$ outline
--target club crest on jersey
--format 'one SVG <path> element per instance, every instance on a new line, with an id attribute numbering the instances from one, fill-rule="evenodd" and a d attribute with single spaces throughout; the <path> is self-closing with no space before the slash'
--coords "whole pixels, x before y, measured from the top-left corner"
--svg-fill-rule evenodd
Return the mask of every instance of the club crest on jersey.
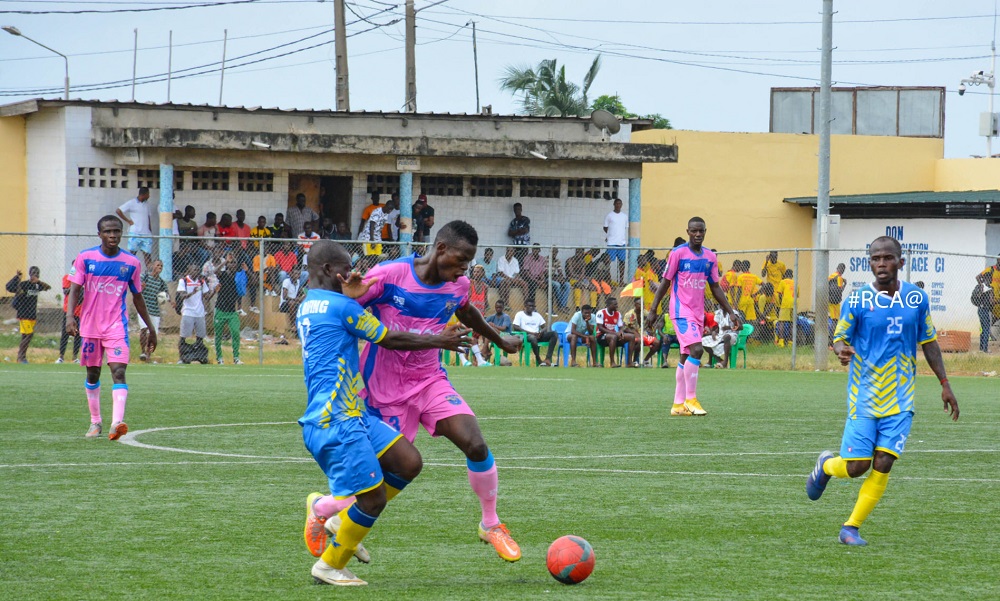
<path id="1" fill-rule="evenodd" d="M 120 267 L 120 275 L 124 277 L 128 274 L 129 268 L 129 267 L 124 265 Z"/>
<path id="2" fill-rule="evenodd" d="M 450 312 L 449 313 L 453 311 L 457 305 L 457 301 L 447 301 L 445 304 L 445 308 L 446 312 Z"/>
<path id="3" fill-rule="evenodd" d="M 88 272 L 94 272 L 95 268 L 95 264 L 91 263 L 88 266 Z"/>
<path id="4" fill-rule="evenodd" d="M 393 303 L 399 307 L 403 307 L 405 304 L 405 298 L 401 296 L 395 295 L 393 297 Z"/>

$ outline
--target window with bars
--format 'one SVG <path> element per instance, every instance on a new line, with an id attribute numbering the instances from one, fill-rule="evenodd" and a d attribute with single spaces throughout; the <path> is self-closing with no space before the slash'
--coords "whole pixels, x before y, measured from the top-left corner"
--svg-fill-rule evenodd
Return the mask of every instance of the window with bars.
<path id="1" fill-rule="evenodd" d="M 520 178 L 520 197 L 551 198 L 560 198 L 561 179 L 539 178 Z"/>
<path id="2" fill-rule="evenodd" d="M 420 182 L 420 186 L 421 193 L 430 196 L 463 196 L 464 192 L 464 186 L 463 177 L 459 176 L 421 176 Z"/>
<path id="3" fill-rule="evenodd" d="M 192 190 L 229 191 L 229 171 L 192 171 Z"/>
<path id="4" fill-rule="evenodd" d="M 470 195 L 476 197 L 511 197 L 513 193 L 513 178 L 476 177 L 470 178 Z"/>
<path id="5" fill-rule="evenodd" d="M 137 187 L 145 187 L 151 189 L 160 189 L 160 170 L 157 168 L 148 168 L 146 169 L 136 169 L 137 183 Z M 178 170 L 174 170 L 174 190 L 183 190 L 183 171 Z"/>
<path id="6" fill-rule="evenodd" d="M 273 186 L 274 174 L 267 172 L 244 172 L 238 172 L 238 190 L 246 192 L 273 192 Z"/>
<path id="7" fill-rule="evenodd" d="M 381 195 L 389 195 L 399 193 L 400 181 L 400 175 L 369 174 L 367 177 L 367 194 L 377 192 Z"/>
<path id="8" fill-rule="evenodd" d="M 618 197 L 619 185 L 619 180 L 615 179 L 571 179 L 567 181 L 568 187 L 568 197 L 573 198 L 610 199 Z"/>
<path id="9" fill-rule="evenodd" d="M 108 188 L 125 189 L 129 188 L 129 180 L 128 182 L 129 169 L 101 167 L 78 167 L 78 187 L 97 188 Z"/>

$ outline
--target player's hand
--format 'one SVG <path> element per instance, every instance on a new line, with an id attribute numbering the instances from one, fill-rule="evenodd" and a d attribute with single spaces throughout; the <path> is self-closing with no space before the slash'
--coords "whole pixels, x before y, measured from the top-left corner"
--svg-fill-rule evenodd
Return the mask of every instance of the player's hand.
<path id="1" fill-rule="evenodd" d="M 67 319 L 66 327 L 66 331 L 69 336 L 77 337 L 79 336 L 79 332 L 77 324 L 75 323 L 76 319 Z"/>
<path id="2" fill-rule="evenodd" d="M 654 308 L 649 311 L 646 317 L 646 323 L 656 323 L 658 316 L 657 310 Z"/>
<path id="3" fill-rule="evenodd" d="M 738 314 L 734 311 L 728 314 L 731 324 L 732 330 L 737 331 L 742 328 L 742 323 L 740 318 Z"/>
<path id="4" fill-rule="evenodd" d="M 372 285 L 373 285 L 379 280 L 376 276 L 365 281 L 359 271 L 351 271 L 346 279 L 338 273 L 337 276 L 341 283 L 343 293 L 350 298 L 355 299 L 359 298 L 366 294 Z"/>
<path id="5" fill-rule="evenodd" d="M 16 276 L 17 278 L 21 278 L 23 277 L 23 273 L 21 270 L 17 270 L 16 272 Z"/>
<path id="6" fill-rule="evenodd" d="M 504 353 L 515 354 L 519 353 L 524 340 L 518 336 L 503 336 L 499 345 Z"/>
<path id="7" fill-rule="evenodd" d="M 147 336 L 147 344 L 144 350 L 147 355 L 151 356 L 157 347 L 158 342 L 156 332 L 149 328 Z"/>
<path id="8" fill-rule="evenodd" d="M 441 348 L 448 350 L 459 352 L 467 352 L 471 347 L 471 340 L 469 335 L 472 330 L 460 324 L 454 324 L 445 328 L 445 329 L 439 337 L 442 343 Z"/>
<path id="9" fill-rule="evenodd" d="M 942 388 L 942 398 L 944 407 L 944 411 L 949 412 L 953 421 L 957 421 L 959 418 L 959 409 L 957 401 L 951 388 L 949 383 L 945 382 Z"/>
<path id="10" fill-rule="evenodd" d="M 846 366 L 850 363 L 851 359 L 855 354 L 855 350 L 850 345 L 844 345 L 837 354 L 838 357 L 842 366 Z"/>

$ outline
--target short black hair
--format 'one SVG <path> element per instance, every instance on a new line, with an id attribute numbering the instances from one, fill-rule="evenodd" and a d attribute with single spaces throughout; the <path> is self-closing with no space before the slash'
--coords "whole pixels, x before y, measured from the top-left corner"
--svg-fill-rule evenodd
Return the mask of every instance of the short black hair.
<path id="1" fill-rule="evenodd" d="M 691 218 L 690 218 L 688 222 L 688 227 L 690 227 L 692 223 L 700 223 L 705 224 L 707 225 L 704 219 L 700 217 L 696 216 Z"/>
<path id="2" fill-rule="evenodd" d="M 335 264 L 345 263 L 349 267 L 351 263 L 351 259 L 350 255 L 344 247 L 337 242 L 330 240 L 319 240 L 313 244 L 307 256 L 309 265 L 313 265 L 319 267 L 326 263 Z"/>
<path id="3" fill-rule="evenodd" d="M 684 244 L 688 241 L 687 240 L 681 237 L 676 237 L 674 241 L 674 248 L 675 248 Z"/>
<path id="4" fill-rule="evenodd" d="M 147 187 L 140 187 L 138 193 L 140 195 L 145 194 L 149 194 L 149 188 Z"/>
<path id="5" fill-rule="evenodd" d="M 210 211 L 206 213 L 206 219 L 210 217 L 217 217 L 217 215 L 213 212 Z"/>
<path id="6" fill-rule="evenodd" d="M 877 243 L 880 242 L 890 242 L 890 244 L 893 248 L 896 254 L 897 259 L 902 257 L 902 250 L 900 242 L 896 239 L 890 236 L 881 236 L 872 241 L 873 242 L 869 245 L 869 249 Z"/>
<path id="7" fill-rule="evenodd" d="M 456 220 L 448 223 L 439 230 L 435 238 L 435 243 L 442 242 L 450 246 L 455 245 L 459 240 L 463 240 L 474 246 L 478 246 L 478 233 L 472 225 L 464 221 Z"/>
<path id="8" fill-rule="evenodd" d="M 98 220 L 97 225 L 98 232 L 100 232 L 103 223 L 110 221 L 114 221 L 118 223 L 119 228 L 123 228 L 123 224 L 122 220 L 115 215 L 110 215 L 110 214 L 102 217 Z"/>
<path id="9" fill-rule="evenodd" d="M 592 307 L 588 304 L 586 304 L 581 307 L 581 312 L 584 311 L 593 311 L 593 307 Z"/>

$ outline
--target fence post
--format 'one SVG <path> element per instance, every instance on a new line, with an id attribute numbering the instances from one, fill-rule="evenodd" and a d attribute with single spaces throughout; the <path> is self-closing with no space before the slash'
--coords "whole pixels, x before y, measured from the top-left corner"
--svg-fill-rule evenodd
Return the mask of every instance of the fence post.
<path id="1" fill-rule="evenodd" d="M 553 257 L 554 246 L 552 246 L 548 257 L 547 276 L 547 300 L 548 312 L 547 321 L 551 327 L 551 318 L 553 314 L 552 289 Z"/>
<path id="2" fill-rule="evenodd" d="M 799 296 L 798 283 L 801 280 L 799 276 L 799 249 L 795 249 L 794 259 L 795 289 L 793 292 L 793 309 L 791 325 L 791 341 L 792 345 L 791 362 L 791 370 L 795 371 L 796 367 L 797 351 L 797 332 L 798 300 Z"/>
<path id="3" fill-rule="evenodd" d="M 265 293 L 264 284 L 266 264 L 265 239 L 261 237 L 258 252 L 258 297 L 257 301 L 258 313 L 258 358 L 259 366 L 262 366 L 264 360 L 263 333 L 265 306 Z"/>
<path id="4" fill-rule="evenodd" d="M 173 281 L 173 238 L 165 238 L 173 235 L 174 187 L 174 169 L 172 164 L 160 164 L 160 196 L 158 208 L 159 214 L 159 257 L 163 264 L 162 277 L 167 281 Z"/>
<path id="5" fill-rule="evenodd" d="M 905 260 L 905 274 L 906 282 L 911 283 L 911 264 L 912 260 L 911 253 L 910 249 L 903 249 L 903 257 Z"/>

